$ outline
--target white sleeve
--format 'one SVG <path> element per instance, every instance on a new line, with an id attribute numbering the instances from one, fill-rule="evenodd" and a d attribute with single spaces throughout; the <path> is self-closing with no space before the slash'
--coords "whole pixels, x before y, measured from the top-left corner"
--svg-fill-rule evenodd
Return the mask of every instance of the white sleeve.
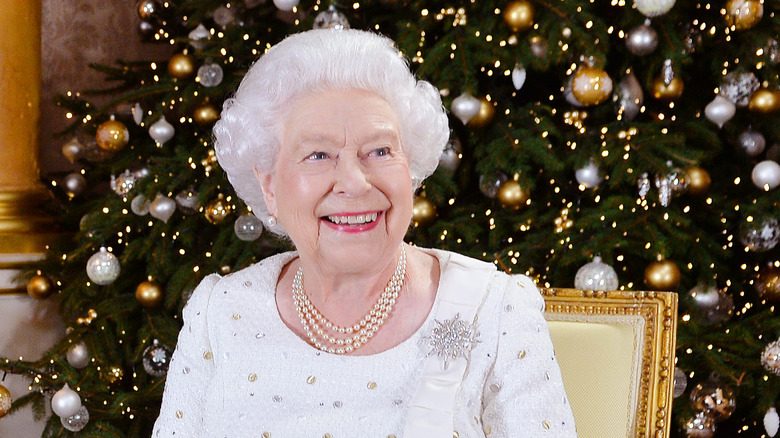
<path id="1" fill-rule="evenodd" d="M 194 291 L 183 310 L 183 326 L 179 334 L 177 345 L 168 370 L 160 414 L 154 426 L 153 437 L 195 438 L 204 433 L 203 417 L 206 389 L 214 369 L 214 362 L 210 344 L 207 323 L 207 310 L 213 287 L 220 278 L 217 274 L 213 274 L 204 278 Z"/>
<path id="2" fill-rule="evenodd" d="M 486 380 L 483 396 L 482 424 L 488 437 L 576 437 L 573 415 L 565 393 L 560 371 L 553 349 L 547 324 L 543 316 L 544 301 L 532 280 L 526 276 L 514 275 L 509 278 L 502 304 L 498 348 L 494 365 Z"/>

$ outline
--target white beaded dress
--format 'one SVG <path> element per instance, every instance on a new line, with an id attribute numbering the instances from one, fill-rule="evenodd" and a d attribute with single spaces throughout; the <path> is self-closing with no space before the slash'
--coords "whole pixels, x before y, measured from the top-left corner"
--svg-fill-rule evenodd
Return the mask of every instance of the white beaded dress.
<path id="1" fill-rule="evenodd" d="M 160 416 L 155 424 L 153 437 L 271 438 L 378 438 L 576 437 L 574 422 L 542 312 L 544 301 L 529 277 L 505 275 L 490 264 L 446 251 L 422 249 L 440 260 L 441 274 L 436 300 L 430 314 L 416 334 L 392 349 L 372 355 L 348 356 L 323 353 L 294 334 L 281 320 L 275 303 L 275 288 L 282 268 L 297 255 L 293 252 L 278 254 L 228 276 L 209 275 L 194 291 L 183 312 L 184 324 L 169 368 Z M 473 324 L 479 334 L 473 348 L 444 365 L 434 331 L 459 318 Z"/>

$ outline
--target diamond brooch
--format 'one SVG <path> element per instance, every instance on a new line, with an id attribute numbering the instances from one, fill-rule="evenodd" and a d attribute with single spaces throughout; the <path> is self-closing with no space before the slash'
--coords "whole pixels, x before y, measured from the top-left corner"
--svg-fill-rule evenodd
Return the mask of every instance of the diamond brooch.
<path id="1" fill-rule="evenodd" d="M 469 324 L 465 321 L 460 319 L 460 314 L 456 314 L 454 318 L 442 321 L 434 320 L 439 325 L 433 329 L 433 333 L 430 339 L 431 350 L 426 356 L 436 355 L 443 358 L 443 369 L 447 370 L 450 360 L 454 360 L 460 357 L 468 358 L 468 354 L 477 342 L 481 342 L 475 338 L 479 337 L 479 333 L 476 329 L 476 323 Z"/>

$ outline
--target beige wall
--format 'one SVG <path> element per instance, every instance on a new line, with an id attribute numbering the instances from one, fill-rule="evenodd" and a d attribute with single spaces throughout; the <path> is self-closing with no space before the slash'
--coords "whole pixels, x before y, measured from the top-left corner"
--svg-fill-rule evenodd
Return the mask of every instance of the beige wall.
<path id="1" fill-rule="evenodd" d="M 90 62 L 109 64 L 118 59 L 131 60 L 166 60 L 172 51 L 171 46 L 158 44 L 143 43 L 137 30 L 140 20 L 136 12 L 136 0 L 42 0 L 42 77 L 43 85 L 41 111 L 41 168 L 43 174 L 58 170 L 68 169 L 69 164 L 59 152 L 66 138 L 55 138 L 54 134 L 68 125 L 64 112 L 52 103 L 55 96 L 68 91 L 80 91 L 104 85 L 103 76 L 87 67 Z"/>

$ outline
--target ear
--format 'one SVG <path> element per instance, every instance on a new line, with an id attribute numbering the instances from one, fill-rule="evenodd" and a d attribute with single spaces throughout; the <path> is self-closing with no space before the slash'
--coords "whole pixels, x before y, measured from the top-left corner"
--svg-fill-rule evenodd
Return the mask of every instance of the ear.
<path id="1" fill-rule="evenodd" d="M 264 173 L 255 168 L 254 170 L 255 176 L 260 184 L 263 195 L 269 214 L 276 216 L 277 214 L 277 208 L 273 180 L 273 175 L 269 173 Z"/>

